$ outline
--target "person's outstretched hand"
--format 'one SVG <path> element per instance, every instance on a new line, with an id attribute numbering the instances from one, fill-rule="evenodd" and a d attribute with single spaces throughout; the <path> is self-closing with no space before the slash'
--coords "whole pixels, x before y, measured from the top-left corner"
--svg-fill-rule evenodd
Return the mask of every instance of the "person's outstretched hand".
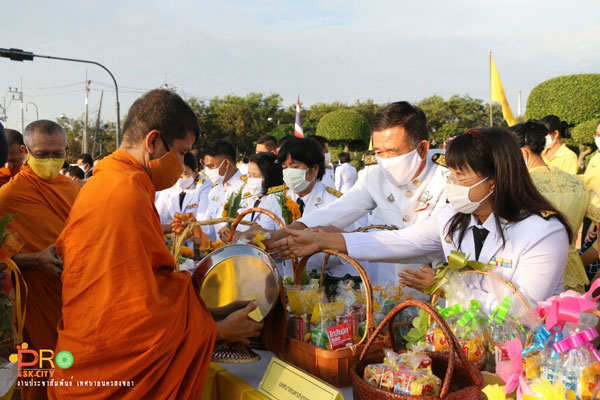
<path id="1" fill-rule="evenodd" d="M 281 229 L 289 235 L 273 243 L 268 247 L 274 257 L 277 257 L 283 260 L 293 258 L 297 258 L 312 254 L 320 250 L 319 243 L 319 232 L 314 232 L 306 230 L 296 230 L 285 227 Z"/>

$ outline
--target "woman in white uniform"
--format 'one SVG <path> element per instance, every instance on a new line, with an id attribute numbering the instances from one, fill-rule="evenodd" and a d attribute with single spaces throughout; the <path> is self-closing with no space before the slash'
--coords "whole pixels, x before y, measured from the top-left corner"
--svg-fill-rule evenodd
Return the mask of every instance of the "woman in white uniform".
<path id="1" fill-rule="evenodd" d="M 495 270 L 532 300 L 544 300 L 563 291 L 563 275 L 572 233 L 567 221 L 536 189 L 527 170 L 514 135 L 502 129 L 489 128 L 478 130 L 471 130 L 454 138 L 447 147 L 446 163 L 450 170 L 446 191 L 449 203 L 439 214 L 403 230 L 344 234 L 301 231 L 292 231 L 290 236 L 275 243 L 275 253 L 281 257 L 300 256 L 324 248 L 339 250 L 359 260 L 395 262 L 408 259 L 430 259 L 440 255 L 446 259 L 452 250 L 460 251 L 481 262 L 494 266 Z M 490 311 L 497 302 L 486 279 L 473 277 L 469 284 L 470 293 Z M 433 281 L 431 275 L 424 284 L 429 285 Z M 414 283 L 415 287 L 422 287 L 423 283 Z"/>

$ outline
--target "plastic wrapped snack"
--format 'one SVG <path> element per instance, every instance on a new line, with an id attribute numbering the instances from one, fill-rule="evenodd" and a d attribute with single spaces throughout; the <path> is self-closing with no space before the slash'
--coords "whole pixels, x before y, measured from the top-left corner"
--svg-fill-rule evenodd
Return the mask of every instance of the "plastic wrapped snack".
<path id="1" fill-rule="evenodd" d="M 432 373 L 430 369 L 418 369 L 416 370 L 406 365 L 400 365 L 394 372 L 394 393 L 415 396 L 438 396 L 441 388 L 441 380 Z"/>
<path id="2" fill-rule="evenodd" d="M 324 288 L 319 288 L 318 286 L 310 285 L 297 285 L 295 286 L 290 286 L 286 287 L 286 293 L 288 301 L 289 313 L 296 315 L 311 314 L 316 303 L 323 300 L 324 296 Z"/>
<path id="3" fill-rule="evenodd" d="M 373 364 L 366 366 L 364 372 L 363 377 L 366 382 L 370 385 L 379 388 L 385 371 L 387 370 L 391 370 L 391 366 L 384 364 Z"/>
<path id="4" fill-rule="evenodd" d="M 432 366 L 432 359 L 426 354 L 422 352 L 408 351 L 400 353 L 393 352 L 393 349 L 387 348 L 384 351 L 384 363 L 393 366 L 406 365 L 414 369 L 423 369 Z"/>
<path id="5" fill-rule="evenodd" d="M 380 386 L 380 389 L 385 390 L 391 392 L 393 392 L 394 388 L 394 378 L 395 380 L 394 368 L 389 368 L 385 369 L 383 374 Z"/>

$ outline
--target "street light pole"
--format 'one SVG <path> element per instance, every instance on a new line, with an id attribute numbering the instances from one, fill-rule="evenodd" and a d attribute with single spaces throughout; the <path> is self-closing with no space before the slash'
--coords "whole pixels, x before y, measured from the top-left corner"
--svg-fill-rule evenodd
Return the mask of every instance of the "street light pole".
<path id="1" fill-rule="evenodd" d="M 39 116 L 38 107 L 35 103 L 31 102 L 28 102 L 25 107 L 25 111 L 28 111 L 28 105 L 30 104 L 34 106 L 35 106 L 36 114 L 36 121 L 39 120 Z"/>
<path id="2" fill-rule="evenodd" d="M 116 133 L 116 144 L 118 149 L 120 142 L 120 109 L 118 87 L 115 77 L 107 67 L 95 61 L 71 58 L 59 57 L 35 54 L 32 52 L 26 52 L 21 49 L 9 48 L 11 49 L 0 48 L 0 57 L 8 58 L 14 61 L 25 61 L 23 60 L 33 61 L 33 57 L 37 57 L 58 60 L 75 62 L 93 64 L 98 66 L 106 71 L 112 79 L 115 86 L 116 99 L 117 128 Z"/>

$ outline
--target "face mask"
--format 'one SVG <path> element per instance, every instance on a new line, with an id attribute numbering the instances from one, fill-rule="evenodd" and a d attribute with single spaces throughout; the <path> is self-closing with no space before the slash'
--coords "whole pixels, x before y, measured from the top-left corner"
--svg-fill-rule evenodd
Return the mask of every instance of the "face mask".
<path id="1" fill-rule="evenodd" d="M 33 157 L 31 154 L 28 154 L 27 163 L 32 169 L 36 175 L 42 179 L 49 180 L 54 180 L 59 174 L 60 170 L 61 170 L 65 160 L 65 158 L 47 158 L 41 159 Z"/>
<path id="2" fill-rule="evenodd" d="M 458 184 L 450 183 L 446 183 L 446 194 L 448 199 L 455 211 L 466 214 L 470 214 L 476 210 L 481 204 L 484 201 L 493 193 L 491 192 L 478 202 L 471 201 L 469 197 L 470 190 L 488 179 L 489 178 L 485 178 L 471 186 L 462 186 Z"/>
<path id="3" fill-rule="evenodd" d="M 600 148 L 600 137 L 595 137 L 595 139 L 594 140 L 596 145 L 599 150 Z"/>
<path id="4" fill-rule="evenodd" d="M 264 194 L 263 183 L 263 178 L 255 178 L 249 177 L 245 186 L 245 189 L 253 196 L 260 196 Z"/>
<path id="5" fill-rule="evenodd" d="M 328 166 L 331 162 L 331 155 L 328 151 L 328 153 L 325 153 L 324 158 L 325 158 L 324 160 L 325 166 Z"/>
<path id="6" fill-rule="evenodd" d="M 87 169 L 85 165 L 78 165 L 78 166 L 84 173 L 88 173 L 86 172 L 90 169 L 88 167 Z"/>
<path id="7" fill-rule="evenodd" d="M 307 170 L 296 168 L 287 168 L 283 170 L 283 179 L 285 184 L 293 191 L 296 193 L 298 193 L 303 191 L 312 183 L 306 179 L 306 174 Z"/>
<path id="8" fill-rule="evenodd" d="M 379 165 L 381 166 L 386 177 L 390 182 L 396 186 L 400 186 L 405 185 L 411 181 L 422 161 L 416 149 L 408 153 L 400 156 L 389 158 L 384 158 L 376 157 Z"/>
<path id="9" fill-rule="evenodd" d="M 178 187 L 181 189 L 185 189 L 191 186 L 191 185 L 194 181 L 194 177 L 192 176 L 185 178 L 179 178 L 177 182 Z"/>
<path id="10" fill-rule="evenodd" d="M 206 168 L 206 174 L 211 181 L 215 184 L 219 184 L 223 183 L 224 177 L 224 175 L 220 175 L 219 171 L 225 160 L 223 160 L 219 165 L 217 168 L 213 168 L 213 169 Z"/>
<path id="11" fill-rule="evenodd" d="M 149 173 L 153 184 L 156 190 L 159 191 L 172 187 L 176 183 L 183 172 L 184 169 L 182 164 L 178 157 L 173 152 L 168 151 L 165 155 L 157 159 L 153 159 L 149 161 L 148 166 Z"/>
<path id="12" fill-rule="evenodd" d="M 546 141 L 545 146 L 546 149 L 550 148 L 553 146 L 554 146 L 556 140 L 554 139 L 553 139 L 551 135 L 547 135 L 545 138 Z"/>

